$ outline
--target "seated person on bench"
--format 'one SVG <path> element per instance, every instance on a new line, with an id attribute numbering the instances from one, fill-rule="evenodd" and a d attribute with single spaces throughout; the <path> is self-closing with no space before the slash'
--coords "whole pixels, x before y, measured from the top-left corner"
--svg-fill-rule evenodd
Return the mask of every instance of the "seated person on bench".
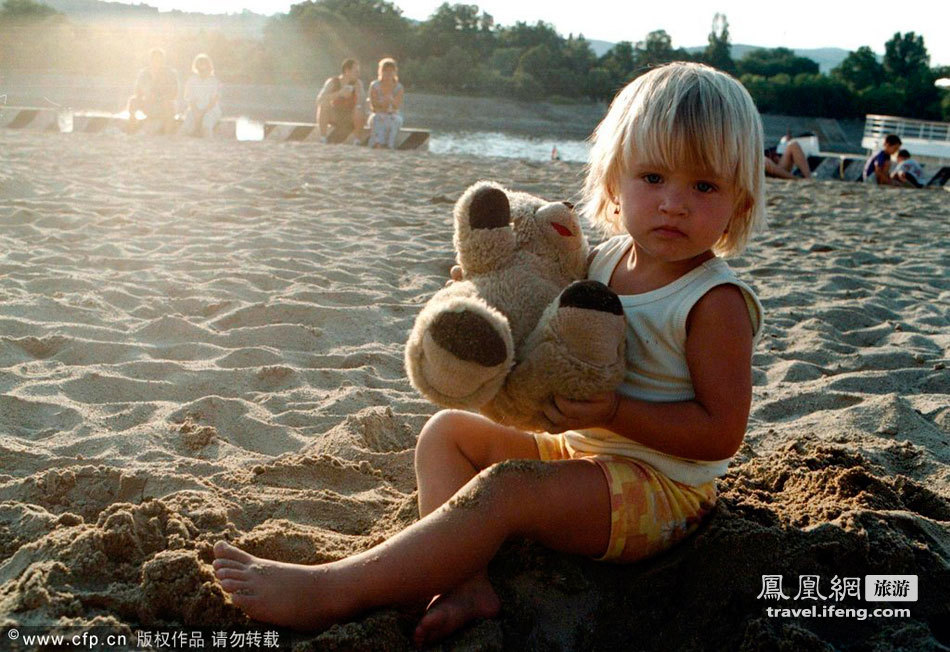
<path id="1" fill-rule="evenodd" d="M 346 59 L 342 65 L 342 74 L 327 79 L 317 98 L 316 120 L 322 137 L 328 143 L 354 142 L 365 122 L 364 110 L 365 96 L 363 86 L 359 76 L 360 71 L 359 64 L 355 59 Z"/>

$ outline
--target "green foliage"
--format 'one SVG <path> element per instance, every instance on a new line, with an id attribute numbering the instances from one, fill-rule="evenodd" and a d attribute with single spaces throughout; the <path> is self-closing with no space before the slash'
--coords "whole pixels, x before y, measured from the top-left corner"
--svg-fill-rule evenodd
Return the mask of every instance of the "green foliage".
<path id="1" fill-rule="evenodd" d="M 30 0 L 5 0 L 0 10 L 0 20 L 40 20 L 61 14 L 47 5 Z"/>
<path id="2" fill-rule="evenodd" d="M 677 59 L 677 52 L 673 49 L 671 36 L 663 29 L 649 32 L 644 41 L 637 43 L 635 51 L 635 67 L 647 69 L 673 61 Z"/>
<path id="3" fill-rule="evenodd" d="M 762 76 L 769 78 L 781 74 L 793 76 L 803 73 L 808 74 L 819 74 L 819 65 L 811 59 L 797 56 L 792 50 L 782 47 L 769 49 L 761 48 L 749 52 L 736 64 L 740 75 L 748 74 Z"/>
<path id="4" fill-rule="evenodd" d="M 715 13 L 713 21 L 712 29 L 708 37 L 708 44 L 701 56 L 702 62 L 721 70 L 734 74 L 737 69 L 731 55 L 731 44 L 729 38 L 728 22 L 725 14 Z"/>
<path id="5" fill-rule="evenodd" d="M 511 77 L 514 73 L 524 52 L 524 48 L 514 47 L 495 48 L 490 59 L 489 64 L 490 68 L 504 76 Z"/>
<path id="6" fill-rule="evenodd" d="M 835 68 L 831 72 L 832 77 L 841 80 L 853 91 L 857 92 L 874 86 L 880 83 L 884 75 L 884 67 L 878 62 L 877 57 L 869 47 L 863 46 L 851 53 Z"/>
<path id="7" fill-rule="evenodd" d="M 908 115 L 906 104 L 907 100 L 906 95 L 898 85 L 891 82 L 886 82 L 863 89 L 858 94 L 858 104 L 861 108 L 862 113 L 893 115 Z"/>
<path id="8" fill-rule="evenodd" d="M 904 34 L 896 33 L 885 45 L 885 53 L 883 63 L 884 70 L 891 79 L 910 78 L 929 74 L 929 62 L 930 58 L 925 46 L 923 36 L 917 35 L 912 31 Z"/>
<path id="9" fill-rule="evenodd" d="M 760 75 L 743 75 L 740 80 L 750 93 L 762 113 L 780 113 L 794 115 L 842 118 L 855 116 L 854 95 L 842 81 L 818 74 L 801 73 L 793 77 L 783 73 L 767 78 Z"/>

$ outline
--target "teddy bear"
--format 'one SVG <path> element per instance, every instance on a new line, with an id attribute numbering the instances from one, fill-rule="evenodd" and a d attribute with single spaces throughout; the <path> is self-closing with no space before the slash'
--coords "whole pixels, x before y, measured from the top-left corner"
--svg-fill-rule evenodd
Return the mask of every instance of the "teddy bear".
<path id="1" fill-rule="evenodd" d="M 466 190 L 454 205 L 454 244 L 458 260 L 450 282 L 428 301 L 415 321 L 406 346 L 405 363 L 411 384 L 422 394 L 440 406 L 479 411 L 496 422 L 525 430 L 544 431 L 552 427 L 541 406 L 555 394 L 581 400 L 615 388 L 623 378 L 626 326 L 620 299 L 602 283 L 586 280 L 588 245 L 572 203 L 550 202 L 527 193 L 511 191 L 498 184 L 482 180 Z"/>

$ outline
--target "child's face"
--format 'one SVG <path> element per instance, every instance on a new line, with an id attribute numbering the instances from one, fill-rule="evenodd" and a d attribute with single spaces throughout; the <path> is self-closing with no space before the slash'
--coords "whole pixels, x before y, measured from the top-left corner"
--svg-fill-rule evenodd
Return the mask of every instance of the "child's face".
<path id="1" fill-rule="evenodd" d="M 620 177 L 620 202 L 622 222 L 641 250 L 664 262 L 684 261 L 707 253 L 724 233 L 734 213 L 737 193 L 733 180 L 721 178 L 709 170 L 689 168 L 669 170 L 661 166 L 634 162 L 629 171 Z"/>

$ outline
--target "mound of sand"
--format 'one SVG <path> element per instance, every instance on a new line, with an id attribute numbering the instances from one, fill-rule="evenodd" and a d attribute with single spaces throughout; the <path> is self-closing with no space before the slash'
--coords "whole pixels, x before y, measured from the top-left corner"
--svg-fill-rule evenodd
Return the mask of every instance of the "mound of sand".
<path id="1" fill-rule="evenodd" d="M 443 284 L 452 263 L 450 204 L 472 182 L 487 177 L 558 200 L 577 196 L 581 166 L 382 152 L 305 144 L 172 141 L 0 131 L 4 163 L 0 174 L 0 625 L 212 626 L 235 629 L 249 624 L 215 582 L 209 564 L 211 544 L 222 537 L 266 557 L 313 564 L 370 548 L 416 519 L 413 449 L 416 434 L 434 408 L 412 392 L 402 368 L 402 345 L 421 304 Z M 769 181 L 770 227 L 733 266 L 758 289 L 767 311 L 766 332 L 754 356 L 755 395 L 748 436 L 721 487 L 721 502 L 707 526 L 683 545 L 653 560 L 621 568 L 556 554 L 519 540 L 506 545 L 489 570 L 505 607 L 498 619 L 474 624 L 445 643 L 445 649 L 649 649 L 830 650 L 940 649 L 950 643 L 946 607 L 950 600 L 950 377 L 946 369 L 950 332 L 947 250 L 950 208 L 943 191 L 892 191 L 845 183 Z M 868 603 L 854 597 L 820 603 L 854 607 L 910 607 L 910 618 L 769 618 L 766 607 L 808 607 L 810 602 L 760 600 L 764 575 L 783 575 L 785 592 L 794 596 L 800 576 L 819 576 L 821 594 L 830 595 L 832 580 L 871 574 L 917 574 L 920 599 L 914 603 Z M 305 649 L 406 650 L 417 613 L 383 610 L 300 639 Z"/>

